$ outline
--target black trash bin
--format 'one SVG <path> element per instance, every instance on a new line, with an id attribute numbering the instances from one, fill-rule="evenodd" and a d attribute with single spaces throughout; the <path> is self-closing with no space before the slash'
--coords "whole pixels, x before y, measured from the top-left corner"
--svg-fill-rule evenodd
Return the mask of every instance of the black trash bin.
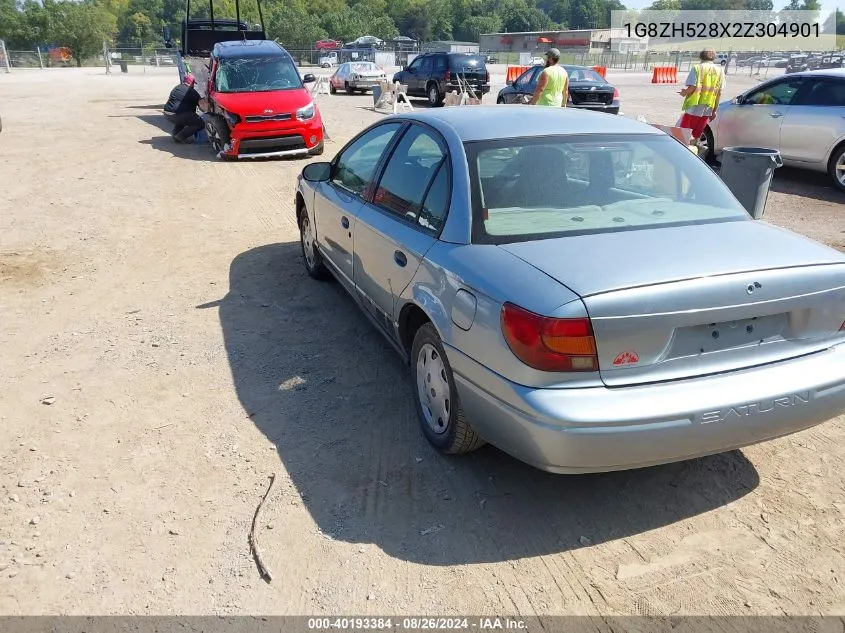
<path id="1" fill-rule="evenodd" d="M 126 61 L 118 61 L 122 73 L 127 73 L 128 71 L 128 65 Z"/>
<path id="2" fill-rule="evenodd" d="M 776 150 L 764 148 L 746 147 L 729 147 L 722 150 L 720 177 L 753 219 L 760 219 L 763 215 L 774 170 L 783 165 L 780 153 Z"/>

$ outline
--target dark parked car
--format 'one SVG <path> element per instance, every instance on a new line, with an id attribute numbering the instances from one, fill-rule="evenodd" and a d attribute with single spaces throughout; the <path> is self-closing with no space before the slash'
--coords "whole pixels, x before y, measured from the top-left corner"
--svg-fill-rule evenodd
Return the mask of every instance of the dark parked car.
<path id="1" fill-rule="evenodd" d="M 394 75 L 393 80 L 407 86 L 407 95 L 413 97 L 425 97 L 432 106 L 442 105 L 447 92 L 458 92 L 459 88 L 458 77 L 463 82 L 467 82 L 479 97 L 490 92 L 490 78 L 483 55 L 460 53 L 437 53 L 422 54 L 414 59 L 408 67 Z"/>
<path id="2" fill-rule="evenodd" d="M 619 91 L 591 68 L 578 66 L 563 66 L 569 75 L 570 83 L 567 107 L 581 108 L 614 114 L 618 114 L 620 108 Z M 497 98 L 497 104 L 525 103 L 534 93 L 542 66 L 534 66 L 523 73 L 512 84 L 507 86 L 500 91 Z"/>

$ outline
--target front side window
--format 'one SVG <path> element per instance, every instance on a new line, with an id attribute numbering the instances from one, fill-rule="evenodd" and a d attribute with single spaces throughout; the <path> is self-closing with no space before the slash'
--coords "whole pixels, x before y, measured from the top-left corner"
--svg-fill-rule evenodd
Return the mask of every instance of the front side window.
<path id="1" fill-rule="evenodd" d="M 439 230 L 445 217 L 448 194 L 448 163 L 445 148 L 426 128 L 414 125 L 402 138 L 389 160 L 376 190 L 373 201 L 376 205 L 434 232 Z"/>
<path id="2" fill-rule="evenodd" d="M 383 152 L 402 125 L 398 123 L 386 123 L 368 131 L 346 148 L 336 161 L 331 180 L 337 185 L 358 196 L 362 196 L 373 178 L 376 167 Z"/>
<path id="3" fill-rule="evenodd" d="M 303 86 L 299 73 L 291 60 L 283 57 L 263 58 L 223 59 L 217 69 L 215 80 L 216 88 L 219 92 L 228 93 L 240 93 L 270 91 L 300 88 Z"/>
<path id="4" fill-rule="evenodd" d="M 771 85 L 751 93 L 743 102 L 747 104 L 762 105 L 790 105 L 801 87 L 801 80 L 786 80 Z"/>
<path id="5" fill-rule="evenodd" d="M 467 143 L 466 148 L 472 182 L 473 218 L 473 242 L 504 243 L 590 233 L 600 233 L 683 225 L 745 220 L 750 218 L 719 178 L 684 146 L 670 137 L 650 135 L 575 135 L 527 139 L 510 139 Z"/>

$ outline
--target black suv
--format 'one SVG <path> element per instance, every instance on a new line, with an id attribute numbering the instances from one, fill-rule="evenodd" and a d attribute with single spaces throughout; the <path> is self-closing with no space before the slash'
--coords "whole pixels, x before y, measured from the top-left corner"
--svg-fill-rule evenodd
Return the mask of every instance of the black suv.
<path id="1" fill-rule="evenodd" d="M 458 80 L 468 83 L 479 97 L 490 92 L 490 78 L 483 55 L 462 53 L 426 53 L 416 57 L 408 67 L 394 75 L 393 80 L 407 86 L 407 95 L 415 97 L 425 97 L 432 106 L 442 105 L 447 92 L 460 91 Z"/>

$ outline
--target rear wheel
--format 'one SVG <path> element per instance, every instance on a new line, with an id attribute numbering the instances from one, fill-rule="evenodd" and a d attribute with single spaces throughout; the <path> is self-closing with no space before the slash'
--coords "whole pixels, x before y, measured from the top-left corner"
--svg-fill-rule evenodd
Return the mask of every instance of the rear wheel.
<path id="1" fill-rule="evenodd" d="M 841 191 L 845 191 L 845 145 L 842 145 L 835 149 L 829 163 L 829 173 L 834 183 Z"/>
<path id="2" fill-rule="evenodd" d="M 337 92 L 337 90 L 333 83 L 331 83 L 330 86 L 330 94 L 335 95 Z"/>
<path id="3" fill-rule="evenodd" d="M 323 263 L 321 255 L 317 249 L 314 235 L 307 210 L 303 208 L 300 214 L 300 219 L 299 223 L 301 248 L 306 271 L 308 275 L 317 280 L 326 280 L 330 278 L 330 273 Z"/>
<path id="4" fill-rule="evenodd" d="M 452 371 L 437 332 L 432 324 L 426 323 L 420 327 L 415 336 L 411 354 L 411 367 L 412 377 L 415 387 L 414 393 L 417 412 L 423 434 L 430 443 L 441 452 L 448 454 L 458 454 L 470 452 L 482 446 L 485 442 L 474 430 L 465 417 L 460 405 Z"/>

